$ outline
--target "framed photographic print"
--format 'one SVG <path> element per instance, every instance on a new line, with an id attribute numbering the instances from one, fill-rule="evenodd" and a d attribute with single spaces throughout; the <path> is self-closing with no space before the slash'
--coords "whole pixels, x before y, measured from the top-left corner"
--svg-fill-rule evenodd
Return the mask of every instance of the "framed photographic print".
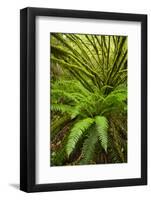
<path id="1" fill-rule="evenodd" d="M 137 185 L 147 185 L 147 16 L 142 14 L 133 14 L 85 11 L 38 8 L 26 8 L 21 10 L 20 15 L 20 134 L 20 189 L 27 192 L 33 192 L 78 189 L 128 186 Z"/>

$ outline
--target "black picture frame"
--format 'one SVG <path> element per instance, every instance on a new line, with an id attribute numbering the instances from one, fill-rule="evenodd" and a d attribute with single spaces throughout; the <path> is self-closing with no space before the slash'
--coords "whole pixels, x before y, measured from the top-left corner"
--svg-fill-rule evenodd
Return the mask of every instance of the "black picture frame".
<path id="1" fill-rule="evenodd" d="M 147 15 L 139 14 L 114 13 L 104 12 L 84 11 L 56 9 L 40 8 L 35 8 L 29 7 L 27 8 L 21 9 L 20 14 L 20 190 L 27 192 L 37 192 L 50 191 L 65 190 L 98 188 L 113 187 L 129 186 L 138 185 L 147 185 Z M 73 18 L 96 19 L 124 21 L 137 22 L 141 22 L 141 156 L 141 178 L 110 180 L 91 181 L 83 182 L 58 183 L 42 184 L 36 184 L 35 179 L 36 166 L 35 159 L 36 150 L 35 149 L 35 136 L 36 138 L 35 129 L 35 110 L 36 112 L 35 103 L 36 99 L 35 90 L 36 85 L 35 84 L 36 77 L 35 73 L 36 69 L 35 60 L 35 20 L 37 16 L 45 16 L 64 17 Z"/>

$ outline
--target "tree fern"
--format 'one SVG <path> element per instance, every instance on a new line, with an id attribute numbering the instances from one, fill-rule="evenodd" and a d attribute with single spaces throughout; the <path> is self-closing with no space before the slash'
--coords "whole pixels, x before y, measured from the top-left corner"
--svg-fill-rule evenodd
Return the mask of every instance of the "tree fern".
<path id="1" fill-rule="evenodd" d="M 110 162 L 108 163 L 125 162 L 127 159 L 127 129 L 124 120 L 121 118 L 127 119 L 127 36 L 108 36 L 71 34 L 51 33 L 51 71 L 52 75 L 51 84 L 51 109 L 52 123 L 51 127 L 52 135 L 52 143 L 55 144 L 55 141 L 58 137 L 61 144 L 58 148 L 52 150 L 53 160 L 54 165 L 84 164 L 101 163 Z M 60 132 L 66 136 L 66 140 L 60 138 Z M 71 123 L 69 128 L 67 122 Z M 67 126 L 68 130 L 63 128 Z"/>

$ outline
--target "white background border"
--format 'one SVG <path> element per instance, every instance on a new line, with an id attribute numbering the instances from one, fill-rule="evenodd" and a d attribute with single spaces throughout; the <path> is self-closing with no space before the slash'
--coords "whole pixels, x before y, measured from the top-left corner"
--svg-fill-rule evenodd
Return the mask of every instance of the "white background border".
<path id="1" fill-rule="evenodd" d="M 121 22 L 97 20 L 69 19 L 46 17 L 38 17 L 36 20 L 36 66 L 37 72 L 36 76 L 37 80 L 36 85 L 36 98 L 37 102 L 36 107 L 36 125 L 36 176 L 36 183 L 49 183 L 66 182 L 79 181 L 102 180 L 129 178 L 136 178 L 140 177 L 140 105 L 140 40 L 140 24 L 135 22 Z M 80 166 L 50 167 L 49 159 L 50 155 L 50 134 L 49 136 L 50 128 L 50 78 L 50 32 L 86 33 L 121 35 L 128 35 L 128 107 L 128 163 L 126 164 L 91 165 L 87 166 Z"/>

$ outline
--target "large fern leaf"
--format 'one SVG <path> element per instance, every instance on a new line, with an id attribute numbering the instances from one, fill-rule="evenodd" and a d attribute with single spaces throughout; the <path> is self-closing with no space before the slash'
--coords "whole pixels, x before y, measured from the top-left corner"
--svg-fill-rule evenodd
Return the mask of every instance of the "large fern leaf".
<path id="1" fill-rule="evenodd" d="M 84 119 L 79 121 L 75 124 L 71 130 L 70 134 L 68 138 L 67 146 L 66 147 L 66 151 L 69 158 L 70 155 L 73 151 L 74 150 L 77 143 L 80 138 L 85 131 L 93 124 L 94 120 L 95 119 L 90 118 L 86 118 Z"/>
<path id="2" fill-rule="evenodd" d="M 96 129 L 94 125 L 92 125 L 92 126 L 89 130 L 88 132 L 89 134 L 87 139 L 85 139 L 82 150 L 82 155 L 83 159 L 80 162 L 80 164 L 91 164 L 93 160 L 93 158 L 95 151 L 96 144 L 98 140 L 98 135 L 96 131 Z"/>
<path id="3" fill-rule="evenodd" d="M 107 133 L 108 127 L 108 121 L 106 117 L 102 116 L 96 116 L 95 119 L 95 121 L 97 129 L 97 134 L 98 132 L 99 139 L 101 143 L 101 145 L 106 152 L 107 152 L 108 137 Z"/>

